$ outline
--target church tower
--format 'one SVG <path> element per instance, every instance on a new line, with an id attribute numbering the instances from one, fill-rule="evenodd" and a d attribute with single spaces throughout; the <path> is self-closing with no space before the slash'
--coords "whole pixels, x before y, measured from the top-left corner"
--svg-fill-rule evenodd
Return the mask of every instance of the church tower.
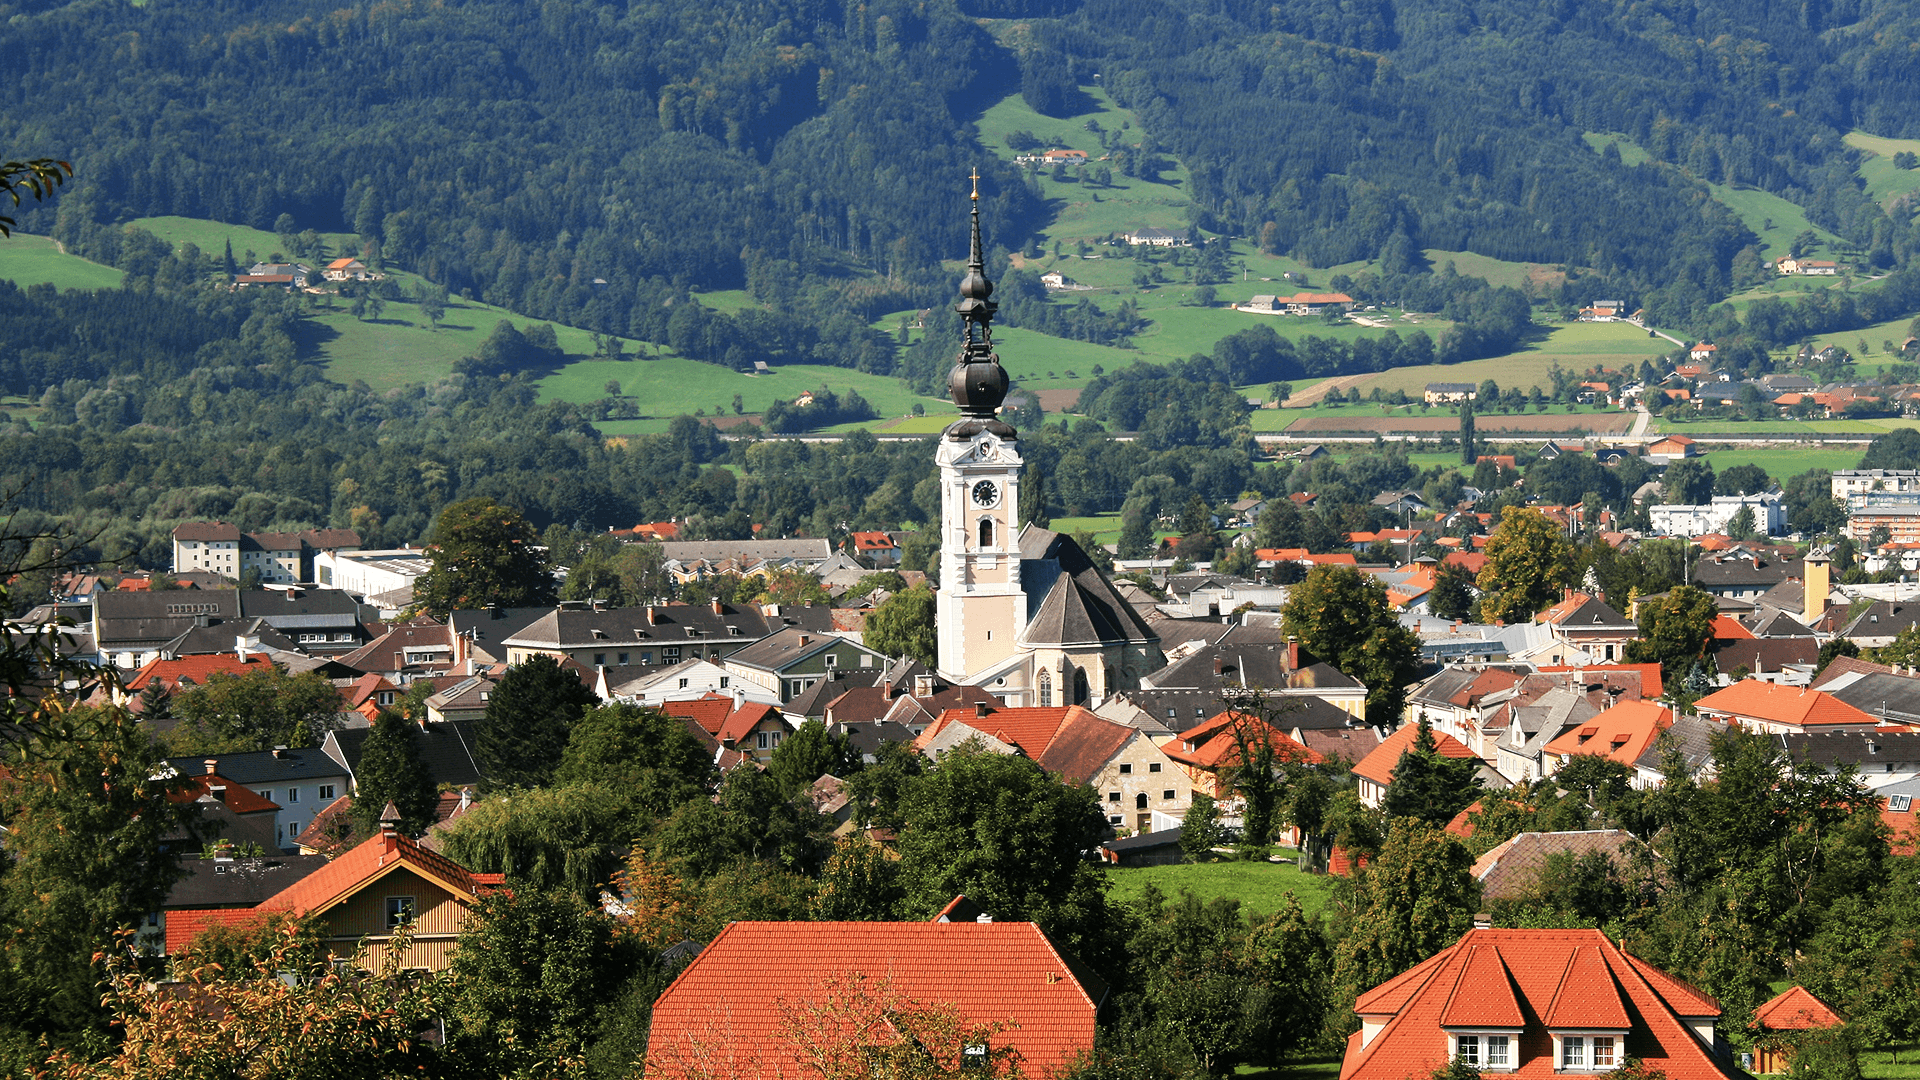
<path id="1" fill-rule="evenodd" d="M 1017 650 L 1027 617 L 1018 531 L 1019 484 L 1023 465 L 1015 429 L 996 416 L 1010 383 L 993 348 L 990 323 L 997 306 L 989 298 L 994 288 L 984 273 L 977 172 L 973 177 L 970 260 L 956 309 L 965 322 L 963 349 L 947 381 L 962 418 L 944 431 L 936 455 L 941 484 L 942 560 L 936 621 L 939 659 L 943 674 L 959 682 L 1010 658 Z"/>

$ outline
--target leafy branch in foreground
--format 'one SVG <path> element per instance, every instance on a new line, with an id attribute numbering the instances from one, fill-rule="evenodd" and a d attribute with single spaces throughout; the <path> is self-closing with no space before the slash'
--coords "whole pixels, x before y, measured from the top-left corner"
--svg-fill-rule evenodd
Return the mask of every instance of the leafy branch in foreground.
<path id="1" fill-rule="evenodd" d="M 25 161 L 10 161 L 0 165 L 0 179 L 15 208 L 22 203 L 22 192 L 31 192 L 36 202 L 42 201 L 74 174 L 69 162 L 48 158 Z M 10 237 L 15 220 L 12 216 L 0 215 L 0 236 Z"/>

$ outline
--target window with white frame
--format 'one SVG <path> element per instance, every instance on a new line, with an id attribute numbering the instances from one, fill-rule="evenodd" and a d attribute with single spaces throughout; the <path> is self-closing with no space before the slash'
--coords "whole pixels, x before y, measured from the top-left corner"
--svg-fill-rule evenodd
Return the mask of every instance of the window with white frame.
<path id="1" fill-rule="evenodd" d="M 1911 806 L 1911 796 L 1902 794 L 1889 795 L 1888 802 L 1888 809 L 1893 812 L 1910 812 Z"/>
<path id="2" fill-rule="evenodd" d="M 1511 1071 L 1516 1067 L 1514 1045 L 1517 1038 L 1517 1032 L 1483 1032 L 1457 1033 L 1450 1036 L 1452 1057 L 1487 1072 Z"/>
<path id="3" fill-rule="evenodd" d="M 1622 1032 L 1602 1034 L 1554 1034 L 1559 1071 L 1609 1072 L 1618 1067 L 1623 1059 L 1621 1051 Z"/>

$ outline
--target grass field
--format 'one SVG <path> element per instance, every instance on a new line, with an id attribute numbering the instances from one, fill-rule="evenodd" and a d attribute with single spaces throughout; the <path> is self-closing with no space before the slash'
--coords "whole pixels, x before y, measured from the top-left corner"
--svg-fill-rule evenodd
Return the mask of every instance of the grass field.
<path id="1" fill-rule="evenodd" d="M 1614 369 L 1664 354 L 1677 348 L 1667 339 L 1647 336 L 1647 332 L 1625 323 L 1570 323 L 1554 326 L 1543 339 L 1507 356 L 1455 364 L 1396 369 L 1374 375 L 1356 385 L 1364 392 L 1378 385 L 1383 391 L 1401 389 L 1411 394 L 1421 392 L 1429 381 L 1480 383 L 1490 377 L 1504 389 L 1511 386 L 1551 388 L 1550 369 L 1555 365 L 1578 373 L 1598 364 Z"/>
<path id="2" fill-rule="evenodd" d="M 1920 1077 L 1920 1047 L 1906 1045 L 1898 1048 L 1897 1056 L 1900 1060 L 1895 1061 L 1896 1053 L 1890 1049 L 1876 1049 L 1860 1052 L 1859 1059 L 1862 1075 L 1870 1080 L 1909 1080 Z"/>
<path id="3" fill-rule="evenodd" d="M 124 275 L 121 271 L 63 253 L 50 237 L 16 233 L 10 239 L 0 240 L 0 279 L 10 280 L 21 286 L 48 283 L 62 289 L 118 288 Z"/>
<path id="4" fill-rule="evenodd" d="M 1677 423 L 1656 416 L 1649 429 L 1652 433 L 1683 434 L 1696 439 L 1718 439 L 1722 441 L 1736 441 L 1743 437 L 1763 437 L 1774 438 L 1791 435 L 1817 435 L 1873 437 L 1898 428 L 1920 428 L 1920 420 L 1897 418 L 1857 420 L 1781 420 L 1747 421 L 1698 418 Z"/>
<path id="5" fill-rule="evenodd" d="M 1857 468 L 1862 452 L 1858 447 L 1829 449 L 1808 446 L 1803 448 L 1748 448 L 1715 450 L 1703 455 L 1717 472 L 1734 465 L 1751 464 L 1760 466 L 1776 481 L 1783 484 L 1789 478 L 1812 469 L 1842 470 Z"/>
<path id="6" fill-rule="evenodd" d="M 1870 154 L 1856 170 L 1869 193 L 1886 208 L 1900 197 L 1920 190 L 1920 170 L 1902 170 L 1894 167 L 1891 158 L 1901 151 L 1920 153 L 1920 141 L 1878 137 L 1854 130 L 1844 137 L 1845 143 Z"/>
<path id="7" fill-rule="evenodd" d="M 1108 869 L 1112 889 L 1110 896 L 1121 903 L 1139 897 L 1150 882 L 1171 898 L 1184 888 L 1204 900 L 1221 897 L 1239 900 L 1244 911 L 1259 919 L 1279 909 L 1287 892 L 1293 891 L 1306 914 L 1316 914 L 1324 905 L 1328 879 L 1323 876 L 1303 874 L 1295 865 L 1245 861 L 1228 861 L 1215 863 Z"/>
<path id="8" fill-rule="evenodd" d="M 284 247 L 275 233 L 244 226 L 175 216 L 136 218 L 128 224 L 144 229 L 176 247 L 189 241 L 210 256 L 221 256 L 228 241 L 232 243 L 235 258 L 243 269 L 252 261 L 266 260 Z M 321 233 L 331 257 L 359 254 L 363 243 L 357 236 L 347 233 Z M 253 251 L 252 260 L 246 254 Z"/>

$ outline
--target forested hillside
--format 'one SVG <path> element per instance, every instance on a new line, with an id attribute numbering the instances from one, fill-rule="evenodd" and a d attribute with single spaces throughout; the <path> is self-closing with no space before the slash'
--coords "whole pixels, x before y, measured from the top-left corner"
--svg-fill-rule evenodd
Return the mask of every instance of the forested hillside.
<path id="1" fill-rule="evenodd" d="M 1176 153 L 1191 173 L 1198 223 L 1322 265 L 1380 257 L 1387 275 L 1417 270 L 1422 247 L 1588 268 L 1587 289 L 1644 304 L 1661 323 L 1693 325 L 1757 262 L 1757 239 L 1699 181 L 1753 185 L 1788 197 L 1882 268 L 1920 249 L 1904 204 L 1891 217 L 1860 188 L 1843 134 L 1856 126 L 1884 135 L 1920 134 L 1912 4 L 1878 0 L 1758 8 L 1725 0 L 1606 5 L 1440 0 L 1195 4 L 1170 0 L 932 0 L 603 3 L 575 0 L 432 3 L 28 3 L 8 4 L 0 40 L 26 93 L 0 122 L 0 141 L 18 152 L 72 158 L 80 180 L 58 200 L 58 236 L 97 248 L 97 227 L 155 213 L 206 217 L 281 231 L 352 230 L 399 266 L 531 316 L 659 340 L 685 287 L 746 287 L 772 309 L 769 326 L 719 327 L 702 358 L 738 363 L 769 342 L 884 373 L 896 360 L 864 327 L 877 313 L 944 303 L 951 284 L 936 263 L 959 254 L 962 176 L 980 165 L 993 242 L 1013 248 L 1047 217 L 1035 190 L 975 142 L 967 121 L 1014 88 L 1041 110 L 1065 114 L 1096 77 L 1147 129 L 1111 134 L 1112 168 L 1151 177 Z M 1622 132 L 1653 156 L 1635 167 L 1586 147 L 1583 132 Z M 56 228 L 51 209 L 27 215 L 27 227 Z"/>

